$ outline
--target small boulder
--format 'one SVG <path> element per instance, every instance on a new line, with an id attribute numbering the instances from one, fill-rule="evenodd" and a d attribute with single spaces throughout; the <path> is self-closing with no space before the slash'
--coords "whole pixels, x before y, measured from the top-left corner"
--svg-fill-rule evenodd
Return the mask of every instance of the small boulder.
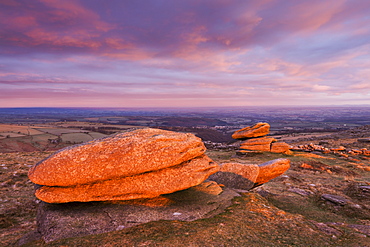
<path id="1" fill-rule="evenodd" d="M 270 125 L 267 123 L 258 123 L 254 125 L 246 127 L 242 129 L 235 131 L 232 136 L 233 139 L 242 139 L 258 137 L 267 135 L 268 134 L 270 129 Z"/>
<path id="2" fill-rule="evenodd" d="M 290 168 L 290 160 L 281 158 L 282 159 L 277 159 L 269 161 L 259 165 L 259 173 L 257 178 L 255 182 L 255 186 L 258 186 L 267 182 L 272 179 L 281 175 Z"/>
<path id="3" fill-rule="evenodd" d="M 248 190 L 265 183 L 272 179 L 281 175 L 290 168 L 290 159 L 276 159 L 264 163 L 259 165 L 251 164 L 229 163 L 221 164 L 220 171 L 217 172 L 209 177 L 210 180 L 215 181 L 226 186 L 231 188 L 244 190 Z"/>
<path id="4" fill-rule="evenodd" d="M 229 163 L 225 163 L 220 165 L 221 166 L 220 171 L 213 174 L 209 177 L 209 180 L 216 181 L 217 183 L 225 185 L 227 187 L 236 189 L 247 190 L 253 188 L 259 172 L 259 165 L 251 164 Z"/>
<path id="5" fill-rule="evenodd" d="M 328 201 L 335 204 L 343 206 L 348 204 L 350 201 L 347 199 L 343 197 L 338 195 L 326 194 L 322 194 L 321 198 L 324 200 Z"/>

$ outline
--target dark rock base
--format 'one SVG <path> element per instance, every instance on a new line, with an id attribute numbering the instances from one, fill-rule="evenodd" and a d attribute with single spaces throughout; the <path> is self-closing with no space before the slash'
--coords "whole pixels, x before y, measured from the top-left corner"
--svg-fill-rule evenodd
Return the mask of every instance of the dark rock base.
<path id="1" fill-rule="evenodd" d="M 38 208 L 37 221 L 38 232 L 43 240 L 47 242 L 65 238 L 82 236 L 119 230 L 152 221 L 163 220 L 172 220 L 191 221 L 214 216 L 222 212 L 232 204 L 232 199 L 240 195 L 231 189 L 225 188 L 220 194 L 221 188 L 213 182 L 208 182 L 208 185 L 199 187 L 193 187 L 189 189 L 151 199 L 134 200 L 126 201 L 98 202 L 78 203 L 50 204 L 42 202 Z"/>

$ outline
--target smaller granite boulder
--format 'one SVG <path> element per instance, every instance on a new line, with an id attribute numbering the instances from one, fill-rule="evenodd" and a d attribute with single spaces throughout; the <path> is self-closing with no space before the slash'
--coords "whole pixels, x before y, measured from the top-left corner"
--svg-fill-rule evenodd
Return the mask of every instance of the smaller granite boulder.
<path id="1" fill-rule="evenodd" d="M 275 178 L 281 175 L 290 168 L 290 160 L 281 158 L 282 159 L 277 159 L 269 161 L 259 165 L 259 173 L 257 178 L 255 182 L 255 186 L 258 186 L 263 184 L 274 178 Z"/>
<path id="2" fill-rule="evenodd" d="M 236 189 L 247 190 L 253 188 L 259 172 L 259 168 L 258 165 L 252 164 L 228 163 L 225 163 L 220 165 L 220 171 L 213 174 L 209 177 L 209 180 L 216 181 L 217 183 L 225 185 L 227 187 Z"/>
<path id="3" fill-rule="evenodd" d="M 258 123 L 254 125 L 246 127 L 242 129 L 235 131 L 233 135 L 232 136 L 233 139 L 242 139 L 258 137 L 267 135 L 268 134 L 270 129 L 270 125 L 267 123 Z"/>
<path id="4" fill-rule="evenodd" d="M 220 171 L 217 172 L 209 177 L 209 179 L 216 182 L 224 185 L 231 188 L 237 189 L 248 190 L 265 183 L 272 179 L 281 175 L 290 168 L 290 160 L 286 159 L 276 159 L 264 163 L 259 165 L 251 164 L 229 163 L 221 164 Z"/>

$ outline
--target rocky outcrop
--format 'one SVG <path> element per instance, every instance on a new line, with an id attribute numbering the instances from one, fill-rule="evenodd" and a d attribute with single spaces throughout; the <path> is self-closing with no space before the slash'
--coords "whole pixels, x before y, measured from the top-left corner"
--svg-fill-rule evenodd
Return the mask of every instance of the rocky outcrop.
<path id="1" fill-rule="evenodd" d="M 240 139 L 253 138 L 267 135 L 268 134 L 270 129 L 270 125 L 267 123 L 258 123 L 254 125 L 246 127 L 242 129 L 238 130 L 233 133 L 232 138 L 236 139 Z"/>
<path id="2" fill-rule="evenodd" d="M 91 201 L 124 200 L 142 198 L 151 198 L 181 190 L 200 184 L 212 174 L 218 171 L 219 166 L 204 154 L 206 149 L 201 140 L 192 134 L 188 134 L 147 128 L 119 134 L 61 150 L 35 165 L 29 172 L 29 177 L 32 182 L 42 186 L 36 190 L 35 196 L 46 202 L 53 203 L 62 203 L 76 201 L 84 202 Z"/>
<path id="3" fill-rule="evenodd" d="M 290 168 L 290 159 L 276 159 L 264 163 L 259 165 L 253 164 L 227 163 L 221 164 L 221 168 L 220 171 L 210 176 L 209 179 L 215 181 L 228 187 L 237 189 L 248 190 L 265 183 L 272 179 L 281 175 L 285 172 Z"/>
<path id="4" fill-rule="evenodd" d="M 37 231 L 25 237 L 21 242 L 27 243 L 33 239 L 41 238 L 46 242 L 66 238 L 119 230 L 151 221 L 162 220 L 175 220 L 190 221 L 215 216 L 232 204 L 232 199 L 239 195 L 238 190 L 248 190 L 264 183 L 284 173 L 289 167 L 290 161 L 286 159 L 278 159 L 258 165 L 254 164 L 226 163 L 218 165 L 205 155 L 205 148 L 201 140 L 193 135 L 155 129 L 141 129 L 112 136 L 61 150 L 35 165 L 29 172 L 30 180 L 37 184 L 36 197 L 43 201 L 39 206 L 37 216 Z M 259 140 L 246 141 L 250 145 L 273 142 L 273 138 L 264 137 Z"/>
<path id="5" fill-rule="evenodd" d="M 309 144 L 294 146 L 293 145 L 292 150 L 298 151 L 313 152 L 321 152 L 327 154 L 335 154 L 344 157 L 348 158 L 350 156 L 348 155 L 354 156 L 361 155 L 366 156 L 370 156 L 370 151 L 366 148 L 356 149 L 343 147 L 343 146 L 329 148 L 321 145 L 311 143 Z"/>
<path id="6" fill-rule="evenodd" d="M 267 123 L 257 123 L 257 124 L 235 131 L 231 138 L 238 139 L 246 141 L 241 142 L 240 147 L 241 150 L 238 153 L 242 154 L 260 152 L 264 152 L 269 151 L 267 152 L 283 153 L 287 154 L 291 153 L 289 144 L 282 142 L 276 142 L 277 140 L 271 137 L 265 137 L 269 133 L 270 125 Z"/>

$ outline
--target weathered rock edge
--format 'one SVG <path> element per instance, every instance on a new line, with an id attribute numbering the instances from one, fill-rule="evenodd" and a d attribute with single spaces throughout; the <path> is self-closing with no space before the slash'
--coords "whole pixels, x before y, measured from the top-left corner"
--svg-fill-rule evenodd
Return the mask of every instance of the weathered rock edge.
<path id="1" fill-rule="evenodd" d="M 270 125 L 268 123 L 264 123 L 260 122 L 252 126 L 249 126 L 242 129 L 236 131 L 232 134 L 232 138 L 235 139 L 242 139 L 253 138 L 267 135 L 268 134 L 270 129 Z"/>

